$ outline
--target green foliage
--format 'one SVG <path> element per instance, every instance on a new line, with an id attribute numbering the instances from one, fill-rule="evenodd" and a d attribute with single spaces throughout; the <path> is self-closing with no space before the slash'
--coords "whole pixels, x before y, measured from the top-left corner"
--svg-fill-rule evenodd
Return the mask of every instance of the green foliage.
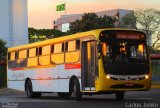
<path id="1" fill-rule="evenodd" d="M 7 82 L 6 77 L 6 63 L 5 65 L 6 61 L 7 51 L 6 42 L 1 39 L 0 40 L 0 64 L 1 62 L 0 67 L 0 88 L 5 87 L 6 87 L 6 80 Z"/>
<path id="2" fill-rule="evenodd" d="M 87 31 L 96 29 L 107 28 L 113 28 L 116 20 L 109 16 L 99 17 L 94 13 L 85 13 L 81 20 L 76 20 L 75 22 L 71 23 L 70 28 L 69 34 L 70 33 L 74 33 Z"/>
<path id="3" fill-rule="evenodd" d="M 135 16 L 137 17 L 137 21 L 138 29 L 140 29 L 146 32 L 147 36 L 151 35 L 153 40 L 154 40 L 154 41 L 151 46 L 152 49 L 156 49 L 160 46 L 156 46 L 156 44 L 159 40 L 160 42 L 160 10 L 149 8 L 145 9 L 137 9 L 135 12 Z"/>
<path id="4" fill-rule="evenodd" d="M 52 29 L 40 29 L 28 28 L 29 35 L 28 39 L 29 37 L 29 43 L 32 43 L 36 41 L 36 42 L 39 41 L 46 40 L 47 39 L 60 37 L 66 35 L 66 33 L 64 33 L 58 30 Z M 37 38 L 31 38 L 33 37 L 39 37 Z M 42 37 L 44 38 L 41 38 Z"/>
<path id="5" fill-rule="evenodd" d="M 149 39 L 148 36 L 152 35 L 152 42 L 153 42 L 151 46 L 150 45 L 151 50 L 158 50 L 156 49 L 160 48 L 160 45 L 156 44 L 160 41 L 160 10 L 149 8 L 145 8 L 147 9 L 138 9 L 133 12 L 127 14 L 123 17 L 122 18 L 120 22 L 120 25 L 117 27 L 126 28 L 137 29 L 145 32 L 147 36 L 147 39 Z"/>
<path id="6" fill-rule="evenodd" d="M 2 61 L 6 60 L 7 51 L 6 42 L 1 39 L 0 40 L 0 61 Z"/>
<path id="7" fill-rule="evenodd" d="M 7 69 L 6 71 L 7 67 L 6 69 L 6 64 L 4 64 L 2 65 L 1 63 L 0 68 L 0 88 L 6 87 L 7 85 Z"/>
<path id="8" fill-rule="evenodd" d="M 120 21 L 120 25 L 119 23 L 118 27 L 123 28 L 136 29 L 137 29 L 136 24 L 137 17 L 134 15 L 134 12 L 131 12 L 127 14 L 123 17 L 122 18 Z"/>

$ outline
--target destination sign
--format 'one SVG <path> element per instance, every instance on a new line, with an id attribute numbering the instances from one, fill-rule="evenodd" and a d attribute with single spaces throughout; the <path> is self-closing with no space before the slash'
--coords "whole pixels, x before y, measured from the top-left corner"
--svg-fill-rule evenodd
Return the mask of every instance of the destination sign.
<path id="1" fill-rule="evenodd" d="M 117 38 L 122 39 L 138 39 L 136 40 L 141 39 L 145 38 L 144 37 L 144 35 L 137 33 L 128 33 L 130 32 L 126 33 L 122 33 L 118 32 L 116 35 Z"/>

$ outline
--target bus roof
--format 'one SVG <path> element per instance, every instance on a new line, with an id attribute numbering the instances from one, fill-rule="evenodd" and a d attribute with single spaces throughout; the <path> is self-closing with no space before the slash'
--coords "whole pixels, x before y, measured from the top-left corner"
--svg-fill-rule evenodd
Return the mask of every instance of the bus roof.
<path id="1" fill-rule="evenodd" d="M 89 36 L 93 36 L 91 35 L 95 36 L 96 39 L 99 39 L 99 36 L 100 32 L 106 30 L 106 31 L 109 30 L 122 30 L 131 31 L 135 31 L 143 33 L 143 32 L 131 29 L 115 28 L 107 28 L 105 29 L 98 29 L 85 32 L 82 32 L 74 34 L 64 36 L 57 38 L 50 39 L 42 41 L 29 44 L 22 45 L 20 46 L 12 47 L 8 48 L 9 53 L 10 52 L 13 51 L 20 50 L 28 48 L 33 48 L 38 46 L 42 46 L 51 44 L 65 41 L 70 40 L 71 40 L 79 38 Z"/>

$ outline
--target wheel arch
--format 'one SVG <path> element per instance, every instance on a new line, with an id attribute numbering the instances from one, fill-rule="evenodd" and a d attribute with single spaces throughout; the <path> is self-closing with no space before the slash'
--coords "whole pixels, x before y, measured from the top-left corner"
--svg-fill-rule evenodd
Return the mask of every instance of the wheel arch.
<path id="1" fill-rule="evenodd" d="M 80 86 L 80 83 L 77 76 L 73 75 L 74 76 L 71 76 L 69 83 L 69 92 L 73 92 L 73 88 L 74 80 L 77 80 Z"/>
<path id="2" fill-rule="evenodd" d="M 31 80 L 30 81 L 32 80 L 30 78 L 26 78 L 24 88 L 26 92 L 26 87 L 27 81 Z M 31 81 L 31 83 L 32 83 L 32 82 Z"/>

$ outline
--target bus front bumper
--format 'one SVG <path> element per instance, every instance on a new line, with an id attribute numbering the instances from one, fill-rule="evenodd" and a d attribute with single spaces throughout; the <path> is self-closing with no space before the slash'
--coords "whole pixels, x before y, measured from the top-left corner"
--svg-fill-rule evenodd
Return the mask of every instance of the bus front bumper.
<path id="1" fill-rule="evenodd" d="M 133 80 L 129 81 L 119 80 L 115 80 L 104 78 L 97 78 L 95 82 L 96 92 L 100 92 L 111 91 L 145 91 L 150 89 L 151 87 L 151 80 L 150 78 L 142 80 Z"/>

